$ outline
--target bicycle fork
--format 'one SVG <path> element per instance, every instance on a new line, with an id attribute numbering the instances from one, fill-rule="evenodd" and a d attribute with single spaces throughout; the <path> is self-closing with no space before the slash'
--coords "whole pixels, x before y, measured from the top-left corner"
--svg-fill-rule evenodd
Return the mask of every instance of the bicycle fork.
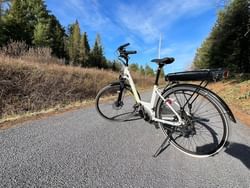
<path id="1" fill-rule="evenodd" d="M 122 99 L 123 95 L 123 93 L 125 86 L 125 81 L 122 79 L 120 79 L 120 89 L 118 95 L 118 97 L 116 103 L 116 107 L 118 107 L 122 105 L 123 105 Z"/>

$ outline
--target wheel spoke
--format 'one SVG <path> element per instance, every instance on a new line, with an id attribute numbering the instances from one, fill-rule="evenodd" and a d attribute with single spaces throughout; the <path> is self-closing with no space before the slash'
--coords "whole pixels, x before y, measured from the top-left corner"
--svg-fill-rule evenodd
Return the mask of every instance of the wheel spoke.
<path id="1" fill-rule="evenodd" d="M 98 111 L 101 115 L 107 119 L 112 120 L 120 121 L 124 121 L 132 117 L 133 117 L 135 111 L 134 104 L 136 104 L 137 103 L 133 100 L 135 99 L 131 97 L 132 93 L 131 89 L 124 88 L 121 99 L 120 104 L 117 104 L 118 100 L 118 95 L 120 91 L 120 85 L 114 85 L 116 86 L 111 86 L 107 87 L 98 93 L 97 98 L 97 104 L 96 106 Z"/>
<path id="2" fill-rule="evenodd" d="M 222 147 L 225 143 L 225 139 L 228 133 L 225 114 L 220 107 L 217 107 L 218 103 L 211 98 L 207 92 L 202 92 L 202 90 L 198 90 L 193 86 L 185 87 L 178 86 L 169 90 L 168 89 L 164 97 L 167 98 L 171 98 L 175 100 L 179 105 L 171 105 L 181 116 L 184 115 L 185 124 L 175 130 L 175 132 L 170 135 L 171 143 L 185 153 L 199 156 L 202 155 L 213 154 Z M 163 107 L 157 107 L 157 118 L 161 118 L 165 115 L 166 117 L 170 112 L 164 109 L 163 105 L 157 105 Z M 192 109 L 189 109 L 187 104 L 183 110 L 184 105 L 189 99 L 192 104 Z M 163 129 L 167 135 L 168 134 L 167 129 Z M 179 110 L 183 109 L 182 115 Z M 189 97 L 194 97 L 194 101 Z M 163 126 L 162 124 L 159 125 Z"/>

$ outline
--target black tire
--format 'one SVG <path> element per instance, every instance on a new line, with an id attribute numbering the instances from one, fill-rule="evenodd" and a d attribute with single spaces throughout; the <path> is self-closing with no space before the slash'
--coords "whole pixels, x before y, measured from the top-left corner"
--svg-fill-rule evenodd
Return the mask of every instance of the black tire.
<path id="1" fill-rule="evenodd" d="M 197 91 L 197 87 L 189 86 L 178 86 L 178 85 L 165 91 L 163 94 L 164 99 L 168 99 L 172 106 L 185 121 L 185 124 L 179 127 L 176 127 L 160 123 L 159 124 L 164 133 L 170 137 L 170 143 L 178 149 L 186 154 L 190 155 L 194 157 L 207 157 L 215 154 L 219 152 L 223 147 L 226 143 L 228 138 L 229 132 L 229 128 L 226 116 L 220 104 L 213 98 L 211 94 L 206 91 L 201 89 Z M 174 113 L 170 110 L 162 99 L 159 99 L 156 106 L 156 117 L 160 119 L 164 119 L 164 117 L 173 117 L 174 121 L 178 121 Z M 187 100 L 191 97 L 193 93 L 195 93 L 190 101 L 195 100 L 192 105 L 190 110 L 187 104 L 183 110 L 182 108 Z M 195 99 L 196 95 L 198 97 Z"/>
<path id="2" fill-rule="evenodd" d="M 130 118 L 135 116 L 136 112 L 136 108 L 137 104 L 133 96 L 132 90 L 131 90 L 130 86 L 126 84 L 124 89 L 123 90 L 122 98 L 121 102 L 123 102 L 119 105 L 118 106 L 117 101 L 120 90 L 120 85 L 121 84 L 117 83 L 115 84 L 109 85 L 105 87 L 99 91 L 96 97 L 96 108 L 99 114 L 106 119 L 114 121 L 125 121 L 130 119 Z"/>

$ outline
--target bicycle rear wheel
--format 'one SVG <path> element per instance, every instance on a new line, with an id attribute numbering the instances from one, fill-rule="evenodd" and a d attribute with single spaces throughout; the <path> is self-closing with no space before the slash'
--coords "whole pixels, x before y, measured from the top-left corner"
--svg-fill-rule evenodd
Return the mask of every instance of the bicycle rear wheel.
<path id="1" fill-rule="evenodd" d="M 207 157 L 213 155 L 217 153 L 222 149 L 226 142 L 228 138 L 229 133 L 229 129 L 227 119 L 219 103 L 213 99 L 211 95 L 201 89 L 197 89 L 197 87 L 187 86 L 176 86 L 166 91 L 163 95 L 166 100 L 165 102 L 160 99 L 157 104 L 156 109 L 156 117 L 162 119 L 172 117 L 173 121 L 177 121 L 175 115 L 169 108 L 166 104 L 166 102 L 171 103 L 171 105 L 181 117 L 185 121 L 184 125 L 176 127 L 160 123 L 159 124 L 165 134 L 170 136 L 170 143 L 179 150 L 185 153 L 194 157 Z M 187 104 L 190 97 L 191 99 Z"/>
<path id="2" fill-rule="evenodd" d="M 122 91 L 121 98 L 120 102 L 119 100 L 118 100 L 120 92 L 121 92 L 120 85 L 119 83 L 114 85 L 109 85 L 100 90 L 96 97 L 96 108 L 100 115 L 106 119 L 114 121 L 124 121 L 128 120 L 136 114 L 136 104 L 137 104 L 133 96 L 133 94 L 131 89 L 127 84 Z"/>

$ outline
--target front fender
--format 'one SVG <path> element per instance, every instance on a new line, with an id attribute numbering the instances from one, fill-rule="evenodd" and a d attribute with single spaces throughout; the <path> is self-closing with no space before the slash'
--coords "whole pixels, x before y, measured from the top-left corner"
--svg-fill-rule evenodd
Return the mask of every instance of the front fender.
<path id="1" fill-rule="evenodd" d="M 113 86 L 119 85 L 123 87 L 131 88 L 129 84 L 125 83 L 122 84 L 120 81 L 117 81 L 113 82 L 108 85 Z"/>

